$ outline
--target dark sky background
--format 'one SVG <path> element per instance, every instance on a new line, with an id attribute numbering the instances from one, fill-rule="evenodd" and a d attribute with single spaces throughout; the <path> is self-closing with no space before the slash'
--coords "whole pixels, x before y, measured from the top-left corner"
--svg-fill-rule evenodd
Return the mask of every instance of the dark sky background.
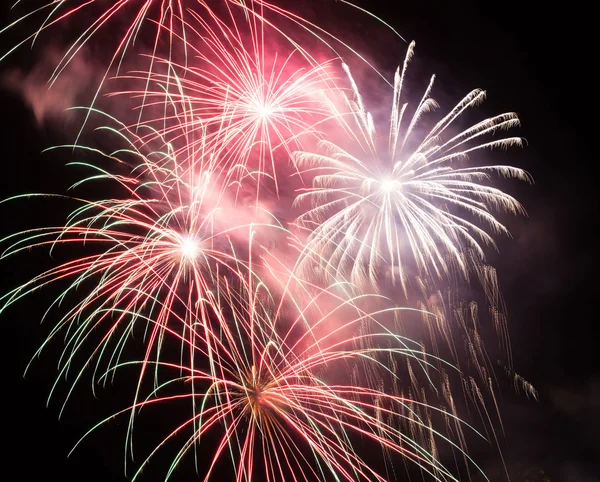
<path id="1" fill-rule="evenodd" d="M 509 110 L 518 112 L 523 124 L 518 133 L 528 140 L 525 149 L 513 149 L 501 158 L 532 173 L 536 184 L 513 186 L 515 196 L 523 202 L 530 216 L 526 219 L 506 218 L 514 239 L 500 242 L 500 255 L 493 257 L 508 308 L 515 369 L 539 390 L 539 403 L 506 389 L 501 400 L 506 432 L 503 448 L 509 466 L 541 467 L 553 482 L 600 482 L 600 372 L 596 358 L 599 338 L 594 327 L 598 318 L 597 247 L 598 203 L 595 171 L 597 162 L 584 145 L 597 139 L 583 136 L 584 125 L 595 117 L 595 67 L 591 47 L 590 14 L 571 1 L 551 9 L 549 2 L 403 2 L 395 0 L 362 3 L 397 29 L 407 40 L 417 40 L 416 67 L 437 74 L 442 95 L 457 97 L 478 86 L 488 91 L 488 99 L 481 108 L 486 115 Z M 81 389 L 58 422 L 59 400 L 45 406 L 55 371 L 55 351 L 51 350 L 36 362 L 25 380 L 22 375 L 27 363 L 47 333 L 38 326 L 46 301 L 43 295 L 28 299 L 1 317 L 3 340 L 4 467 L 16 472 L 6 480 L 123 481 L 123 422 L 111 424 L 94 435 L 67 460 L 69 448 L 102 416 L 122 407 L 111 399 L 111 390 L 100 392 L 98 401 L 89 394 L 89 383 Z M 0 198 L 24 192 L 64 192 L 73 173 L 65 169 L 61 156 L 40 154 L 45 147 L 65 141 L 51 123 L 40 126 L 22 100 L 5 89 L 0 94 L 2 108 Z M 338 19 L 358 35 L 356 42 L 382 69 L 390 71 L 404 58 L 405 44 L 386 33 L 374 21 L 357 22 L 350 16 Z M 42 223 L 50 213 L 48 203 L 0 206 L 2 235 Z M 2 292 L 51 264 L 46 254 L 34 253 L 24 261 L 0 264 Z M 31 67 L 30 52 L 24 48 L 0 66 L 3 80 L 11 69 Z M 11 37 L 0 36 L 2 51 L 11 43 Z M 142 480 L 161 480 L 158 474 L 148 473 Z M 489 462 L 491 480 L 496 480 L 496 468 Z"/>

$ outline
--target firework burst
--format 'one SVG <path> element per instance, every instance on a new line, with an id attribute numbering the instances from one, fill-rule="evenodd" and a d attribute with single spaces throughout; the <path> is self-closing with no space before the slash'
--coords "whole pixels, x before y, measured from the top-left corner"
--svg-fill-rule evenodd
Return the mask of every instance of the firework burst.
<path id="1" fill-rule="evenodd" d="M 359 312 L 353 299 L 341 299 L 327 290 L 320 290 L 301 311 L 293 309 L 294 301 L 268 291 L 264 283 L 225 286 L 221 292 L 227 308 L 215 314 L 214 329 L 196 333 L 192 353 L 197 350 L 203 360 L 207 351 L 211 351 L 213 362 L 200 369 L 201 364 L 183 365 L 163 363 L 163 368 L 184 372 L 155 389 L 145 400 L 125 411 L 139 412 L 144 406 L 176 399 L 190 399 L 195 414 L 169 434 L 140 466 L 133 478 L 137 479 L 156 452 L 183 432 L 191 429 L 192 433 L 175 457 L 167 475 L 169 479 L 186 454 L 195 450 L 204 464 L 203 481 L 216 480 L 216 467 L 222 467 L 219 460 L 228 458 L 236 481 L 314 480 L 387 481 L 390 475 L 381 472 L 355 450 L 354 444 L 358 440 L 382 451 L 381 458 L 395 454 L 414 464 L 434 480 L 458 480 L 438 460 L 439 445 L 447 444 L 465 455 L 464 450 L 435 428 L 432 420 L 437 416 L 452 423 L 463 424 L 454 413 L 428 405 L 425 401 L 394 393 L 393 387 L 400 383 L 397 374 L 388 368 L 390 360 L 411 359 L 416 366 L 435 371 L 431 363 L 436 358 L 425 354 L 419 344 L 391 332 L 376 319 L 380 316 L 391 316 L 395 308 L 374 313 Z M 351 383 L 348 373 L 355 373 L 367 364 L 380 375 L 378 390 Z M 337 298 L 336 308 L 313 320 L 308 315 L 311 305 L 318 305 L 327 297 Z M 193 389 L 189 393 L 161 396 L 161 392 L 181 383 Z M 367 319 L 374 330 L 366 331 L 363 326 Z"/>
<path id="2" fill-rule="evenodd" d="M 484 259 L 484 245 L 494 245 L 493 233 L 509 233 L 491 212 L 498 210 L 524 214 L 524 209 L 518 201 L 500 189 L 485 184 L 494 173 L 507 178 L 531 180 L 524 170 L 508 166 L 461 167 L 455 165 L 473 153 L 481 150 L 521 145 L 521 137 L 507 137 L 481 142 L 484 137 L 518 125 L 518 117 L 512 113 L 502 114 L 482 121 L 456 134 L 450 134 L 452 125 L 466 109 L 481 103 L 486 92 L 476 89 L 467 95 L 424 136 L 419 137 L 418 125 L 422 116 L 438 106 L 430 96 L 434 81 L 433 77 L 412 116 L 405 121 L 408 103 L 403 103 L 402 89 L 408 64 L 415 45 L 411 43 L 403 68 L 396 71 L 387 155 L 381 157 L 373 118 L 368 111 L 348 70 L 353 99 L 344 96 L 346 110 L 335 117 L 343 121 L 348 141 L 357 145 L 357 150 L 350 152 L 336 143 L 325 140 L 320 142 L 321 152 L 296 152 L 295 159 L 306 174 L 313 173 L 313 186 L 302 190 L 295 201 L 301 205 L 307 200 L 312 202 L 312 207 L 299 217 L 299 224 L 310 229 L 307 252 L 320 252 L 320 259 L 327 259 L 324 271 L 335 278 L 348 277 L 358 285 L 368 281 L 376 286 L 381 279 L 382 267 L 387 266 L 392 282 L 400 282 L 406 289 L 407 265 L 416 265 L 419 273 L 428 277 L 442 277 L 456 268 L 466 277 L 469 269 L 465 259 L 467 250 L 473 250 L 479 259 Z"/>
<path id="3" fill-rule="evenodd" d="M 77 163 L 93 171 L 91 176 L 78 183 L 108 181 L 111 190 L 121 196 L 96 201 L 75 199 L 81 205 L 72 212 L 65 226 L 34 229 L 8 237 L 1 242 L 8 245 L 1 256 L 5 258 L 36 247 L 50 246 L 54 251 L 65 245 L 82 252 L 80 256 L 39 275 L 2 297 L 2 310 L 45 285 L 71 280 L 52 306 L 64 305 L 76 297 L 75 292 L 85 286 L 89 291 L 63 315 L 53 329 L 48 342 L 61 332 L 66 332 L 66 345 L 60 366 L 61 376 L 68 372 L 75 357 L 102 326 L 103 335 L 79 374 L 97 358 L 96 371 L 103 360 L 109 364 L 118 363 L 121 351 L 137 325 L 152 322 L 145 336 L 147 344 L 146 360 L 159 355 L 165 328 L 178 331 L 186 324 L 176 320 L 198 319 L 205 321 L 211 312 L 220 310 L 219 294 L 221 278 L 248 276 L 249 268 L 238 251 L 248 237 L 258 209 L 253 208 L 244 213 L 238 204 L 238 218 L 227 215 L 227 203 L 217 175 L 211 170 L 215 157 L 197 147 L 187 159 L 174 157 L 170 144 L 150 146 L 122 124 L 99 128 L 112 135 L 115 144 L 122 143 L 122 148 L 109 153 L 83 147 L 77 149 L 109 159 L 106 170 L 101 164 Z M 245 222 L 236 225 L 241 216 Z"/>
<path id="4" fill-rule="evenodd" d="M 488 182 L 495 176 L 531 181 L 526 171 L 508 166 L 465 167 L 464 159 L 483 150 L 521 145 L 521 138 L 498 135 L 520 123 L 513 112 L 488 118 L 465 129 L 455 128 L 467 110 L 483 101 L 485 92 L 474 89 L 430 129 L 423 129 L 425 115 L 439 106 L 431 97 L 434 77 L 413 109 L 404 99 L 405 76 L 415 43 L 394 78 L 390 128 L 384 147 L 348 67 L 344 64 L 350 89 L 343 88 L 334 68 L 340 46 L 365 61 L 352 47 L 298 14 L 263 0 L 87 0 L 42 0 L 40 7 L 22 15 L 0 33 L 42 18 L 31 35 L 9 52 L 69 19 L 82 19 L 79 30 L 50 77 L 51 85 L 91 40 L 121 24 L 121 35 L 111 40 L 108 66 L 101 76 L 79 136 L 99 118 L 103 121 L 96 131 L 110 150 L 76 145 L 64 146 L 95 160 L 73 163 L 92 173 L 73 187 L 102 181 L 107 187 L 99 199 L 67 197 L 78 205 L 62 226 L 28 230 L 0 240 L 4 247 L 0 258 L 14 257 L 32 248 L 67 249 L 71 258 L 0 297 L 0 313 L 41 287 L 62 287 L 47 313 L 62 311 L 40 350 L 60 335 L 66 337 L 57 380 L 72 375 L 67 401 L 86 370 L 101 384 L 132 367 L 138 370 L 132 405 L 121 413 L 130 415 L 125 449 L 133 455 L 133 428 L 142 408 L 177 401 L 188 405 L 178 414 L 182 419 L 137 468 L 135 480 L 160 450 L 186 434 L 165 477 L 170 478 L 188 453 L 195 453 L 196 469 L 205 482 L 216 480 L 226 464 L 235 482 L 388 481 L 397 479 L 397 460 L 405 461 L 427 479 L 452 482 L 478 468 L 467 453 L 467 432 L 480 433 L 460 419 L 453 381 L 457 380 L 466 402 L 476 406 L 489 440 L 500 448 L 491 410 L 499 414 L 491 365 L 478 330 L 477 305 L 464 303 L 440 287 L 440 280 L 474 273 L 481 281 L 503 343 L 508 344 L 500 308 L 502 302 L 494 270 L 485 265 L 485 251 L 498 234 L 509 234 L 495 212 L 525 213 L 518 200 Z M 95 108 L 110 75 L 127 87 L 107 94 L 134 102 L 138 109 L 127 124 Z M 385 275 L 401 287 L 412 308 L 400 308 L 377 292 Z M 452 328 L 458 325 L 474 377 L 447 362 L 439 341 L 444 341 L 456 363 L 464 357 L 452 335 Z M 402 322 L 407 319 L 431 340 L 430 351 Z M 125 73 L 132 54 L 142 53 L 146 63 Z M 322 54 L 312 55 L 305 38 L 316 39 Z M 448 469 L 445 454 L 466 466 Z M 292 206 L 289 193 L 298 193 Z"/>
<path id="5" fill-rule="evenodd" d="M 267 43 L 281 44 L 280 35 L 268 40 L 262 23 L 248 22 L 244 24 L 224 21 L 218 17 L 190 12 L 195 22 L 186 25 L 188 39 L 182 38 L 194 66 L 188 66 L 157 58 L 152 63 L 164 66 L 164 73 L 146 72 L 133 73 L 123 77 L 136 80 L 150 79 L 150 88 L 147 84 L 142 90 L 120 92 L 143 99 L 142 105 L 155 107 L 166 104 L 169 109 L 154 109 L 160 114 L 152 121 L 161 135 L 170 139 L 172 143 L 186 149 L 194 146 L 173 136 L 173 130 L 180 133 L 183 122 L 187 131 L 196 129 L 206 134 L 198 137 L 197 142 L 210 145 L 219 158 L 219 170 L 226 171 L 225 179 L 239 183 L 244 179 L 253 178 L 259 187 L 264 177 L 273 179 L 276 192 L 278 172 L 285 171 L 293 150 L 301 147 L 303 138 L 320 138 L 319 125 L 333 114 L 324 101 L 324 91 L 334 85 L 328 68 L 331 62 L 316 63 L 308 60 L 298 49 L 280 49 L 291 53 L 280 56 L 265 47 Z M 175 104 L 179 107 L 175 112 L 171 109 Z"/>
<path id="6" fill-rule="evenodd" d="M 94 36 L 98 35 L 100 31 L 113 27 L 122 21 L 121 17 L 125 16 L 128 20 L 123 34 L 118 40 L 110 65 L 122 61 L 127 50 L 135 45 L 144 25 L 151 24 L 155 26 L 155 33 L 153 38 L 154 52 L 158 47 L 160 38 L 165 33 L 172 39 L 172 32 L 179 31 L 181 36 L 186 34 L 182 20 L 186 10 L 184 4 L 205 3 L 198 0 L 187 1 L 181 0 L 117 0 L 110 5 L 98 0 L 90 0 L 83 2 L 77 2 L 70 0 L 52 0 L 22 15 L 0 31 L 2 33 L 28 21 L 32 17 L 42 19 L 35 32 L 12 48 L 3 58 L 27 42 L 35 43 L 44 31 L 73 18 L 88 18 L 81 32 L 56 67 L 53 78 L 60 74 L 68 64 Z M 244 4 L 244 0 L 226 0 L 225 3 Z M 16 9 L 24 4 L 19 0 L 11 8 Z"/>

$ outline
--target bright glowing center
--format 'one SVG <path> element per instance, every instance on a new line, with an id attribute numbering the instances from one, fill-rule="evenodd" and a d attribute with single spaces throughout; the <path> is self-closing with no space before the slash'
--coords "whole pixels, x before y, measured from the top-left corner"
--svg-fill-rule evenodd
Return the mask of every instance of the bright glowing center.
<path id="1" fill-rule="evenodd" d="M 191 237 L 186 237 L 182 239 L 181 246 L 181 251 L 183 256 L 187 258 L 193 258 L 197 257 L 200 249 L 199 242 L 195 239 Z"/>
<path id="2" fill-rule="evenodd" d="M 381 184 L 381 191 L 385 193 L 389 193 L 393 191 L 397 186 L 397 185 L 396 181 L 392 180 L 384 180 Z"/>
<path id="3" fill-rule="evenodd" d="M 254 108 L 256 112 L 256 113 L 261 119 L 265 119 L 272 115 L 273 111 L 273 109 L 270 105 L 260 102 L 256 102 Z"/>

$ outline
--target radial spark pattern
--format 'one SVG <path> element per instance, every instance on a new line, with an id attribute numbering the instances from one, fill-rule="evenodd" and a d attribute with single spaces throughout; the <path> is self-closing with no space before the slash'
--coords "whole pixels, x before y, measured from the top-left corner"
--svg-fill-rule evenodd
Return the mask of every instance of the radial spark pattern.
<path id="1" fill-rule="evenodd" d="M 520 202 L 492 183 L 494 176 L 530 180 L 522 169 L 501 165 L 474 167 L 466 163 L 472 154 L 521 144 L 521 138 L 500 135 L 520 122 L 514 113 L 499 114 L 466 128 L 458 128 L 468 109 L 484 100 L 485 92 L 474 89 L 436 123 L 426 127 L 427 114 L 438 106 L 431 96 L 434 78 L 416 104 L 405 101 L 406 70 L 415 45 L 394 78 L 389 133 L 383 144 L 348 67 L 338 61 L 345 56 L 369 64 L 350 44 L 293 11 L 263 0 L 130 0 L 103 1 L 41 0 L 37 9 L 16 0 L 16 19 L 0 33 L 26 32 L 2 59 L 26 42 L 34 42 L 61 25 L 74 34 L 49 77 L 49 87 L 60 77 L 71 81 L 65 70 L 82 50 L 99 44 L 108 55 L 89 103 L 70 151 L 85 159 L 73 163 L 90 174 L 75 185 L 81 197 L 52 196 L 77 205 L 64 223 L 5 236 L 1 258 L 15 258 L 34 248 L 46 248 L 64 260 L 0 297 L 0 314 L 39 289 L 57 290 L 45 317 L 54 323 L 40 351 L 62 334 L 65 340 L 53 394 L 60 380 L 69 380 L 67 401 L 87 370 L 95 387 L 131 369 L 136 369 L 131 406 L 118 414 L 129 415 L 125 452 L 134 458 L 133 433 L 150 407 L 175 407 L 164 420 L 180 420 L 158 436 L 156 449 L 144 454 L 133 475 L 136 480 L 168 444 L 180 443 L 165 477 L 172 478 L 188 454 L 193 454 L 199 476 L 206 482 L 226 479 L 238 482 L 391 481 L 400 479 L 398 460 L 427 480 L 456 481 L 480 470 L 467 453 L 471 437 L 479 442 L 480 432 L 459 417 L 475 406 L 488 441 L 501 449 L 496 427 L 500 414 L 492 366 L 480 334 L 477 304 L 459 299 L 451 279 L 454 274 L 479 277 L 504 349 L 509 352 L 498 280 L 484 260 L 486 245 L 494 245 L 495 235 L 509 233 L 496 212 L 524 213 Z M 376 292 L 385 276 L 404 287 L 403 305 Z M 376 19 L 357 5 L 343 0 L 337 3 Z M 534 389 L 516 374 L 514 381 L 535 397 Z M 340 79 L 346 71 L 349 89 Z"/>
<path id="2" fill-rule="evenodd" d="M 460 167 L 460 163 L 477 151 L 521 145 L 521 138 L 506 137 L 484 141 L 485 137 L 518 125 L 517 115 L 509 113 L 486 119 L 462 131 L 453 131 L 453 125 L 466 110 L 482 101 L 486 93 L 478 89 L 471 92 L 429 130 L 422 135 L 419 124 L 422 116 L 438 105 L 430 96 L 433 85 L 433 77 L 411 117 L 406 120 L 408 107 L 402 96 L 406 70 L 414 48 L 411 43 L 403 68 L 396 71 L 387 153 L 383 156 L 372 116 L 367 110 L 354 81 L 350 76 L 353 98 L 344 97 L 344 109 L 336 119 L 347 119 L 343 125 L 348 135 L 342 144 L 321 140 L 319 153 L 299 152 L 295 154 L 296 163 L 304 167 L 303 172 L 313 174 L 313 187 L 302 189 L 295 202 L 301 206 L 307 199 L 313 204 L 299 219 L 299 223 L 312 231 L 309 238 L 307 264 L 311 265 L 311 251 L 319 252 L 319 259 L 326 259 L 323 269 L 335 278 L 348 277 L 357 284 L 367 280 L 377 285 L 385 268 L 392 280 L 405 286 L 408 268 L 415 265 L 419 274 L 439 277 L 455 268 L 467 276 L 468 266 L 465 258 L 468 250 L 473 250 L 480 259 L 484 258 L 484 245 L 494 245 L 493 233 L 509 234 L 506 228 L 493 216 L 495 210 L 524 213 L 521 204 L 507 193 L 486 183 L 494 173 L 503 177 L 530 180 L 529 175 L 523 170 L 509 166 Z M 356 144 L 355 150 L 347 150 L 347 144 Z"/>
<path id="3" fill-rule="evenodd" d="M 162 367 L 183 373 L 162 384 L 144 401 L 130 408 L 135 413 L 156 402 L 190 398 L 195 414 L 169 434 L 140 466 L 133 479 L 137 478 L 160 448 L 192 432 L 177 454 L 167 476 L 167 480 L 187 453 L 196 451 L 205 481 L 220 480 L 213 472 L 222 459 L 229 459 L 233 480 L 260 481 L 292 480 L 300 482 L 317 480 L 372 481 L 389 480 L 386 470 L 373 464 L 378 456 L 363 457 L 353 444 L 359 442 L 375 449 L 382 461 L 395 455 L 413 463 L 434 480 L 458 480 L 439 462 L 439 447 L 449 445 L 468 459 L 462 448 L 432 426 L 432 417 L 438 416 L 451 426 L 464 424 L 454 414 L 410 397 L 394 393 L 393 387 L 400 383 L 398 375 L 387 368 L 389 363 L 410 359 L 419 370 L 436 370 L 431 363 L 436 358 L 425 354 L 419 344 L 393 333 L 376 319 L 380 316 L 392 316 L 397 309 L 380 310 L 377 314 L 358 311 L 353 299 L 339 299 L 336 308 L 313 319 L 307 315 L 312 305 L 318 306 L 327 298 L 335 297 L 330 290 L 320 290 L 300 312 L 293 308 L 294 301 L 267 291 L 264 284 L 225 286 L 222 291 L 225 308 L 213 321 L 215 328 L 196 332 L 192 354 L 199 347 L 209 347 L 212 362 L 205 367 L 162 363 Z M 352 383 L 350 375 L 368 368 L 380 375 L 380 388 L 370 388 Z M 163 397 L 159 394 L 174 385 L 191 387 L 191 391 Z M 367 320 L 374 330 L 365 331 L 363 327 Z M 200 359 L 206 359 L 206 348 L 201 348 Z M 347 311 L 356 313 L 349 317 Z"/>

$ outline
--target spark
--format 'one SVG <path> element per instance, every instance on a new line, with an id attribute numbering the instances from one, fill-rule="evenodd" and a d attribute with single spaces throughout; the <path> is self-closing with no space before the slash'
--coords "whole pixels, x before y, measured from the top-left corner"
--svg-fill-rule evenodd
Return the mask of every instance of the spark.
<path id="1" fill-rule="evenodd" d="M 348 69 L 353 98 L 343 95 L 345 110 L 333 118 L 341 122 L 347 134 L 347 142 L 320 141 L 320 150 L 316 152 L 298 151 L 294 158 L 305 176 L 312 175 L 312 187 L 300 189 L 295 203 L 300 206 L 313 202 L 298 219 L 298 224 L 309 231 L 306 266 L 313 264 L 310 253 L 319 252 L 319 259 L 327 259 L 324 270 L 334 279 L 349 276 L 353 283 L 377 286 L 381 279 L 381 267 L 388 266 L 393 280 L 406 290 L 408 266 L 415 265 L 422 276 L 439 279 L 455 270 L 468 278 L 467 251 L 472 250 L 480 261 L 485 259 L 484 245 L 495 246 L 493 234 L 509 234 L 507 228 L 492 215 L 494 210 L 525 214 L 524 208 L 516 199 L 499 189 L 485 184 L 493 175 L 530 181 L 530 176 L 521 169 L 503 165 L 497 166 L 463 167 L 456 166 L 470 155 L 484 149 L 503 148 L 522 145 L 519 137 L 506 137 L 483 142 L 483 138 L 520 124 L 514 113 L 501 114 L 484 120 L 460 132 L 451 134 L 451 127 L 463 112 L 482 101 L 485 93 L 477 89 L 471 92 L 425 134 L 420 136 L 419 120 L 437 105 L 430 95 L 433 85 L 433 76 L 412 117 L 405 121 L 408 104 L 403 101 L 403 87 L 406 68 L 415 48 L 411 43 L 403 67 L 396 72 L 387 156 L 377 156 L 379 142 L 372 116 L 367 110 Z M 346 146 L 357 146 L 352 150 L 346 150 Z"/>
<path id="2" fill-rule="evenodd" d="M 385 179 L 381 181 L 381 185 L 380 187 L 382 191 L 383 192 L 387 194 L 394 192 L 396 190 L 401 188 L 400 184 L 396 181 L 392 179 Z"/>
<path id="3" fill-rule="evenodd" d="M 125 142 L 124 146 L 110 154 L 83 146 L 67 146 L 108 161 L 110 166 L 105 170 L 100 164 L 75 163 L 92 171 L 92 175 L 76 184 L 103 181 L 124 193 L 123 197 L 95 201 L 73 198 L 80 206 L 74 210 L 65 226 L 40 228 L 14 234 L 0 241 L 5 247 L 1 257 L 6 258 L 34 248 L 50 247 L 54 253 L 62 247 L 83 248 L 81 255 L 33 278 L 0 298 L 0 312 L 43 286 L 72 280 L 51 306 L 64 306 L 83 285 L 90 290 L 60 317 L 40 351 L 62 332 L 66 333 L 66 343 L 57 380 L 69 373 L 76 355 L 91 345 L 91 352 L 74 379 L 78 381 L 85 369 L 95 365 L 96 372 L 104 361 L 111 366 L 119 361 L 123 348 L 139 325 L 153 328 L 145 336 L 147 345 L 146 360 L 154 356 L 159 358 L 165 330 L 184 330 L 182 320 L 192 317 L 204 320 L 213 312 L 221 310 L 218 291 L 224 277 L 248 276 L 248 266 L 236 253 L 233 242 L 242 239 L 251 228 L 253 217 L 248 215 L 241 224 L 220 215 L 221 206 L 226 204 L 217 177 L 206 170 L 212 161 L 211 153 L 195 150 L 191 158 L 174 158 L 171 143 L 164 142 L 159 150 L 143 142 L 139 136 L 112 117 L 101 114 L 115 125 L 105 124 L 101 129 L 111 134 L 115 143 Z M 123 165 L 129 167 L 130 175 L 116 174 Z M 94 336 L 104 326 L 100 340 Z"/>
<path id="4" fill-rule="evenodd" d="M 334 114 L 327 104 L 324 92 L 335 86 L 331 70 L 332 61 L 307 60 L 299 48 L 280 49 L 286 53 L 280 55 L 265 47 L 269 44 L 280 43 L 280 37 L 265 33 L 263 25 L 236 23 L 235 18 L 228 21 L 210 15 L 190 12 L 191 21 L 185 22 L 188 37 L 180 40 L 186 43 L 186 50 L 194 60 L 193 65 L 180 64 L 157 56 L 152 64 L 164 66 L 162 73 L 145 71 L 133 72 L 121 77 L 130 80 L 151 80 L 140 90 L 122 91 L 112 95 L 132 95 L 143 99 L 144 104 L 157 106 L 178 104 L 177 111 L 162 111 L 158 118 L 150 120 L 163 137 L 173 138 L 172 124 L 178 132 L 184 121 L 188 130 L 197 129 L 207 133 L 197 141 L 209 145 L 219 156 L 219 169 L 225 173 L 226 182 L 239 182 L 253 178 L 258 186 L 265 180 L 272 180 L 274 189 L 278 192 L 278 178 L 285 169 L 293 150 L 301 148 L 305 141 L 321 138 L 320 125 Z M 182 148 L 194 147 L 194 143 L 186 142 Z"/>
<path id="5" fill-rule="evenodd" d="M 189 236 L 184 236 L 181 241 L 181 248 L 182 256 L 186 259 L 192 260 L 198 257 L 201 249 L 199 241 L 193 237 Z"/>
<path id="6" fill-rule="evenodd" d="M 65 341 L 51 398 L 60 382 L 76 371 L 64 403 L 88 369 L 94 385 L 105 384 L 124 368 L 139 370 L 132 405 L 119 414 L 129 414 L 125 449 L 133 455 L 133 429 L 144 406 L 177 400 L 189 403 L 185 417 L 140 464 L 132 479 L 137 479 L 161 447 L 188 431 L 168 470 L 167 480 L 190 452 L 203 467 L 203 481 L 219 480 L 217 469 L 228 458 L 235 482 L 336 480 L 351 482 L 396 480 L 394 455 L 436 482 L 457 481 L 460 476 L 441 463 L 440 446 L 447 447 L 470 467 L 480 470 L 467 453 L 466 431 L 480 432 L 459 418 L 451 375 L 460 381 L 459 390 L 476 405 L 489 439 L 500 448 L 492 414 L 499 413 L 489 360 L 477 327 L 477 307 L 445 297 L 438 284 L 458 273 L 466 280 L 472 271 L 480 278 L 503 344 L 509 345 L 499 310 L 501 298 L 495 272 L 485 264 L 486 246 L 495 246 L 495 235 L 509 233 L 495 212 L 526 213 L 518 200 L 488 183 L 493 175 L 531 181 L 526 171 L 506 165 L 466 167 L 466 158 L 483 150 L 521 145 L 522 139 L 497 135 L 520 124 L 514 112 L 491 117 L 460 131 L 454 128 L 465 111 L 483 101 L 486 92 L 474 89 L 428 130 L 423 127 L 424 117 L 439 106 L 431 97 L 434 76 L 414 108 L 404 100 L 405 75 L 415 47 L 410 43 L 405 61 L 394 77 L 389 132 L 382 149 L 379 132 L 347 64 L 343 66 L 350 89 L 343 87 L 335 67 L 342 50 L 369 64 L 352 46 L 302 16 L 264 0 L 134 0 L 98 1 L 47 0 L 0 30 L 0 35 L 35 18 L 42 19 L 34 31 L 0 59 L 27 42 L 37 43 L 44 32 L 71 19 L 81 19 L 80 31 L 50 75 L 50 86 L 93 39 L 113 41 L 108 62 L 75 143 L 64 146 L 88 159 L 72 163 L 91 172 L 72 188 L 103 181 L 110 195 L 100 199 L 65 197 L 78 205 L 62 225 L 27 230 L 2 239 L 1 260 L 39 247 L 74 255 L 0 297 L 0 313 L 45 286 L 61 289 L 46 314 L 61 311 L 39 353 L 61 334 Z M 106 94 L 137 101 L 136 119 L 128 124 L 100 111 L 96 104 L 108 78 L 127 86 Z M 474 377 L 441 358 L 437 339 L 444 339 L 456 361 L 461 361 L 450 330 L 450 319 L 460 328 Z M 402 308 L 376 293 L 386 272 L 403 290 L 409 306 Z M 420 318 L 433 350 L 408 337 L 399 318 L 413 314 Z M 84 128 L 100 117 L 103 123 L 95 129 L 112 146 L 108 150 L 82 145 Z M 152 42 L 142 66 L 127 70 L 141 40 Z M 533 397 L 536 390 L 512 371 L 515 383 Z M 320 54 L 312 54 L 306 36 L 317 41 Z M 128 359 L 129 347 L 143 349 L 140 357 Z M 413 281 L 419 296 L 408 296 L 408 287 Z M 120 36 L 110 39 L 116 25 L 123 23 Z M 343 0 L 344 4 L 374 18 L 362 8 Z M 486 407 L 486 388 L 491 395 L 493 410 Z M 298 187 L 293 206 L 286 195 Z"/>
<path id="7" fill-rule="evenodd" d="M 437 459 L 436 448 L 439 444 L 448 444 L 468 458 L 461 447 L 432 425 L 426 414 L 438 414 L 468 428 L 455 414 L 416 399 L 342 381 L 352 367 L 368 364 L 384 379 L 398 377 L 381 362 L 386 358 L 414 360 L 417 366 L 429 365 L 435 358 L 424 354 L 419 344 L 388 331 L 377 319 L 381 315 L 390 315 L 395 309 L 375 313 L 359 312 L 353 317 L 344 317 L 344 307 L 356 308 L 352 299 L 339 299 L 336 308 L 312 320 L 306 306 L 298 310 L 291 309 L 289 291 L 280 297 L 268 291 L 264 284 L 229 284 L 222 292 L 230 309 L 227 320 L 215 322 L 219 328 L 196 334 L 191 352 L 192 357 L 199 346 L 209 346 L 215 361 L 209 370 L 174 364 L 164 364 L 165 368 L 181 371 L 183 376 L 173 378 L 155 389 L 145 400 L 120 413 L 139 412 L 143 406 L 175 400 L 187 400 L 194 406 L 194 415 L 166 436 L 141 464 L 132 477 L 135 482 L 160 449 L 187 431 L 192 433 L 181 446 L 166 474 L 167 481 L 189 452 L 196 452 L 206 466 L 202 476 L 205 481 L 219 480 L 216 469 L 222 459 L 229 458 L 233 481 L 290 480 L 297 482 L 324 480 L 331 476 L 340 481 L 386 481 L 390 479 L 359 454 L 354 445 L 355 440 L 381 451 L 398 455 L 438 482 L 459 480 Z M 333 296 L 329 290 L 320 290 L 310 303 L 318 306 L 322 298 Z M 159 394 L 174 386 L 189 387 L 189 391 L 163 396 Z M 368 332 L 360 328 L 367 319 L 375 328 Z M 203 359 L 206 349 L 198 352 Z"/>

